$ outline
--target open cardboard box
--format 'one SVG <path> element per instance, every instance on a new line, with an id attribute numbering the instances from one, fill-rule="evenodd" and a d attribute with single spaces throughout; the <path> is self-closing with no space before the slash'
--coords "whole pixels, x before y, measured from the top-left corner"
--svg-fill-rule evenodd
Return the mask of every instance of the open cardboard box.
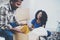
<path id="1" fill-rule="evenodd" d="M 26 24 L 27 22 L 30 18 L 29 13 L 29 9 L 28 8 L 22 9 L 24 8 L 18 8 L 15 13 L 15 17 L 18 23 L 21 23 Z M 15 36 L 15 40 L 28 40 L 28 35 L 16 32 L 14 36 Z"/>
<path id="2" fill-rule="evenodd" d="M 21 21 L 25 21 L 30 19 L 29 10 L 29 8 L 18 8 L 15 13 L 15 16 L 18 22 Z"/>

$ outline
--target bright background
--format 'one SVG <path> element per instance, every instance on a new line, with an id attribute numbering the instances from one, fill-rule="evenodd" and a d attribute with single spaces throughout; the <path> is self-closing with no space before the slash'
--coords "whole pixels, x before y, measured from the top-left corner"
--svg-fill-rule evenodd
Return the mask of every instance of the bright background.
<path id="1" fill-rule="evenodd" d="M 48 15 L 48 20 L 46 25 L 46 29 L 51 31 L 56 31 L 57 28 L 58 26 L 57 24 L 58 24 L 58 21 L 60 20 L 60 0 L 25 0 L 22 2 L 22 8 L 30 8 L 30 20 L 29 20 L 29 25 L 31 25 L 31 21 L 34 18 L 36 11 L 43 9 L 42 10 L 45 10 L 47 12 L 47 15 Z M 2 0 L 2 2 L 0 2 L 0 3 L 6 3 L 8 0 L 5 1 L 5 0 Z M 1 1 L 1 0 L 0 0 Z"/>
<path id="2" fill-rule="evenodd" d="M 56 31 L 58 26 L 58 22 L 60 21 L 60 0 L 24 0 L 22 4 L 22 7 L 25 8 L 30 8 L 30 18 L 29 25 L 31 25 L 31 20 L 34 18 L 36 11 L 43 9 L 42 10 L 46 11 L 46 12 L 48 16 L 48 20 L 46 25 L 46 29 L 52 31 Z"/>

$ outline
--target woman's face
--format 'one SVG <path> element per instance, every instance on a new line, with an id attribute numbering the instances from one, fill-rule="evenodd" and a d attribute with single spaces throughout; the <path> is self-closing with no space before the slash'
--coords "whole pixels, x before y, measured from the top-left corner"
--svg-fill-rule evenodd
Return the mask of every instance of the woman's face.
<path id="1" fill-rule="evenodd" d="M 40 13 L 37 15 L 37 17 L 39 20 L 42 16 L 42 12 L 38 12 Z"/>

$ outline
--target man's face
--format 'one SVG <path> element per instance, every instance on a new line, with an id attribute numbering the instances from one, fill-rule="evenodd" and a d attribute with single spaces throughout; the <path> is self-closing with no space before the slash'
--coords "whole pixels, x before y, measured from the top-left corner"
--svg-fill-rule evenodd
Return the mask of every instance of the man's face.
<path id="1" fill-rule="evenodd" d="M 16 1 L 18 2 L 13 2 L 12 4 L 15 9 L 16 9 L 21 5 L 22 1 L 20 0 Z"/>

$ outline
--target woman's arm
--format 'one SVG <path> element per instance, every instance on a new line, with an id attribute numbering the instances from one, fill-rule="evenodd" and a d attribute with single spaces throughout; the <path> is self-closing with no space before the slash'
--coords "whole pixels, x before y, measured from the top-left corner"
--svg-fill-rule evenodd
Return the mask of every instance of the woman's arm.
<path id="1" fill-rule="evenodd" d="M 31 32 L 34 28 L 33 23 L 30 28 L 29 26 L 29 28 Z"/>
<path id="2" fill-rule="evenodd" d="M 34 28 L 34 25 L 32 23 L 31 28 Z"/>

